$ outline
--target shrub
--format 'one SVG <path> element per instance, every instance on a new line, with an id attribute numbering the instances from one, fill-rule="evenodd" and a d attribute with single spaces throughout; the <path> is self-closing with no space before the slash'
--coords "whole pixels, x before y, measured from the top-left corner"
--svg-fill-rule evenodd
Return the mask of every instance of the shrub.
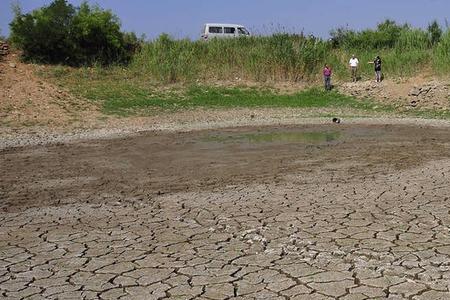
<path id="1" fill-rule="evenodd" d="M 11 40 L 18 48 L 22 49 L 24 59 L 45 63 L 58 63 L 70 65 L 91 65 L 97 63 L 104 65 L 115 63 L 124 63 L 130 60 L 132 53 L 135 49 L 138 41 L 135 35 L 121 32 L 119 19 L 110 11 L 101 9 L 97 6 L 90 7 L 85 1 L 78 8 L 68 4 L 66 0 L 54 0 L 51 4 L 24 15 L 19 9 L 15 9 L 15 17 L 11 24 Z"/>
<path id="2" fill-rule="evenodd" d="M 337 48 L 343 47 L 350 36 L 356 34 L 351 30 L 347 28 L 341 27 L 339 27 L 339 28 L 331 30 L 330 33 L 330 39 L 332 47 L 336 49 Z"/>
<path id="3" fill-rule="evenodd" d="M 22 14 L 19 9 L 15 11 L 16 15 L 11 25 L 11 32 L 10 39 L 14 45 L 23 50 L 23 54 L 24 58 L 53 63 L 67 62 L 74 50 L 74 46 L 69 37 L 70 27 L 71 21 L 75 14 L 75 8 L 63 0 L 57 0 L 48 6 L 34 11 L 28 14 Z"/>
<path id="4" fill-rule="evenodd" d="M 409 29 L 409 25 L 399 25 L 395 22 L 389 19 L 377 25 L 377 30 L 370 30 L 370 29 L 357 32 L 343 28 L 339 28 L 330 32 L 332 38 L 333 46 L 348 50 L 374 50 L 387 49 L 395 47 L 396 43 L 402 32 Z"/>
<path id="5" fill-rule="evenodd" d="M 431 45 L 434 45 L 438 43 L 441 39 L 443 32 L 439 24 L 435 19 L 428 27 L 428 32 Z"/>

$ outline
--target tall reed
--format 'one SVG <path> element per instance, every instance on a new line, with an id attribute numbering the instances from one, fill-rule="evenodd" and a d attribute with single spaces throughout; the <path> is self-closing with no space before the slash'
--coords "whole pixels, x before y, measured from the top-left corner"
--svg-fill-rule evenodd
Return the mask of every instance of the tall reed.
<path id="1" fill-rule="evenodd" d="M 270 36 L 261 36 L 231 39 L 213 39 L 207 42 L 201 40 L 193 41 L 185 39 L 177 40 L 165 35 L 144 44 L 140 52 L 136 54 L 129 70 L 140 76 L 145 76 L 164 82 L 206 81 L 242 79 L 261 82 L 270 81 L 285 81 L 316 80 L 321 78 L 321 70 L 326 62 L 334 68 L 335 78 L 348 79 L 348 60 L 352 54 L 356 54 L 361 62 L 360 74 L 364 78 L 373 77 L 373 67 L 366 63 L 374 59 L 376 55 L 381 55 L 383 62 L 383 70 L 386 76 L 409 76 L 431 64 L 438 73 L 450 69 L 450 31 L 446 32 L 439 43 L 432 44 L 429 32 L 404 25 L 395 27 L 392 23 L 380 24 L 379 30 L 368 30 L 360 32 L 348 32 L 337 47 L 333 42 L 297 34 L 277 33 Z"/>
<path id="2" fill-rule="evenodd" d="M 442 37 L 440 41 L 435 48 L 433 52 L 433 66 L 435 70 L 438 74 L 448 74 L 450 71 L 450 30 L 448 30 Z"/>

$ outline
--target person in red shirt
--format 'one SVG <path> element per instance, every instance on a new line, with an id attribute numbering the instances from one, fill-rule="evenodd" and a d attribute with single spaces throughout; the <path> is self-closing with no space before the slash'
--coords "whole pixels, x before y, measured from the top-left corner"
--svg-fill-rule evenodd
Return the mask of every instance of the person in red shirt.
<path id="1" fill-rule="evenodd" d="M 332 88 L 331 81 L 332 71 L 331 67 L 329 67 L 326 63 L 323 70 L 323 71 L 324 82 L 325 90 L 330 91 Z"/>

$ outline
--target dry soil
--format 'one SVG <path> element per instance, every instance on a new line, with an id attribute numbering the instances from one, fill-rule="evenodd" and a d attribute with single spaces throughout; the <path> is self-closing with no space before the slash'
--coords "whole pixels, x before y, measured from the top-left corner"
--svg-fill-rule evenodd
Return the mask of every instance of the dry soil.
<path id="1" fill-rule="evenodd" d="M 348 124 L 254 127 L 188 132 L 147 132 L 120 138 L 0 149 L 0 297 L 11 299 L 380 299 L 450 299 L 450 205 L 449 201 L 450 143 L 447 127 Z"/>

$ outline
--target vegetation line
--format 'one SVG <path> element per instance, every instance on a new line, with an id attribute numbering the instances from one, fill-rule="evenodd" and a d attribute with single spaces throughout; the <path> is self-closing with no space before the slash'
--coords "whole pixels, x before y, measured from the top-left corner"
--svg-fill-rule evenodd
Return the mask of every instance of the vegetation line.
<path id="1" fill-rule="evenodd" d="M 65 0 L 54 0 L 51 4 L 25 14 L 16 6 L 15 17 L 12 23 L 10 40 L 23 51 L 24 59 L 37 62 L 78 66 L 96 66 L 117 65 L 124 66 L 137 76 L 144 76 L 160 82 L 192 82 L 198 80 L 207 81 L 239 78 L 258 82 L 315 80 L 320 77 L 320 71 L 325 63 L 331 65 L 337 78 L 348 77 L 348 60 L 351 54 L 356 54 L 362 63 L 361 75 L 368 78 L 372 76 L 372 67 L 365 64 L 377 55 L 382 56 L 385 76 L 410 76 L 427 67 L 436 74 L 446 74 L 450 69 L 450 30 L 443 31 L 436 21 L 432 22 L 427 30 L 414 28 L 406 24 L 402 25 L 390 20 L 386 20 L 374 29 L 355 31 L 345 28 L 332 29 L 330 41 L 298 33 L 275 33 L 269 36 L 244 37 L 235 39 L 213 39 L 207 42 L 203 40 L 175 40 L 165 34 L 152 41 L 138 40 L 133 33 L 125 33 L 121 31 L 119 18 L 110 11 L 84 2 L 80 7 L 74 7 Z"/>
<path id="2" fill-rule="evenodd" d="M 16 7 L 9 40 L 22 51 L 24 60 L 53 65 L 42 69 L 42 75 L 49 77 L 78 95 L 101 104 L 106 113 L 127 114 L 140 109 L 171 109 L 203 107 L 345 107 L 373 111 L 374 105 L 387 112 L 393 108 L 344 96 L 336 92 L 326 93 L 315 88 L 291 95 L 282 95 L 262 89 L 212 87 L 215 83 L 231 81 L 274 82 L 318 82 L 322 76 L 321 71 L 325 63 L 333 67 L 334 78 L 346 80 L 349 76 L 348 61 L 351 55 L 355 54 L 361 62 L 360 75 L 364 78 L 373 78 L 373 66 L 366 64 L 379 54 L 383 61 L 383 72 L 385 77 L 409 77 L 425 70 L 434 75 L 447 74 L 450 70 L 450 29 L 443 30 L 435 21 L 425 30 L 387 20 L 373 29 L 358 31 L 340 28 L 331 31 L 331 40 L 325 40 L 300 33 L 285 33 L 279 32 L 265 36 L 242 37 L 233 39 L 191 40 L 176 40 L 165 34 L 154 40 L 146 41 L 139 39 L 132 33 L 126 33 L 121 30 L 120 21 L 112 12 L 84 2 L 78 7 L 74 7 L 65 0 L 55 0 L 50 4 L 26 14 Z M 181 83 L 184 87 L 167 90 L 163 87 L 170 83 Z"/>

